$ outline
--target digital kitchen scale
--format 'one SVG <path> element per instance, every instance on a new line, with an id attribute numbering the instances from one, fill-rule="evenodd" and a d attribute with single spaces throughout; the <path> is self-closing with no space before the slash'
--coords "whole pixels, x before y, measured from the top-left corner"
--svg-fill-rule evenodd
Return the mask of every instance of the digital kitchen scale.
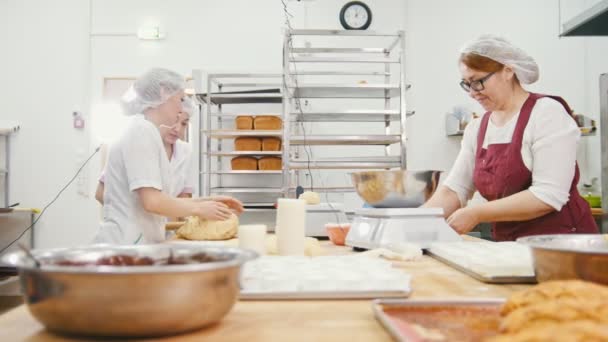
<path id="1" fill-rule="evenodd" d="M 462 241 L 461 237 L 444 221 L 443 208 L 371 208 L 357 210 L 349 232 L 346 238 L 346 245 L 351 247 L 364 249 L 387 248 L 392 244 L 405 243 L 413 243 L 423 248 L 428 248 L 434 242 Z"/>

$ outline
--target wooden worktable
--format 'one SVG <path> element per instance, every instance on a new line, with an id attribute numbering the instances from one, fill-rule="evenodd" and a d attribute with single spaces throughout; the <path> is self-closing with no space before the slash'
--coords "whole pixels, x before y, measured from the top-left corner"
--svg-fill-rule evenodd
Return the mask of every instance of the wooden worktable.
<path id="1" fill-rule="evenodd" d="M 374 318 L 370 300 L 339 300 L 309 301 L 238 301 L 232 311 L 217 325 L 187 334 L 158 339 L 158 341 L 348 341 L 391 341 L 390 336 Z M 397 265 L 413 276 L 412 284 L 413 292 L 410 298 L 423 299 L 490 297 L 507 297 L 512 293 L 529 287 L 529 285 L 494 285 L 482 283 L 425 255 L 422 260 L 413 262 L 402 262 Z M 29 313 L 27 307 L 23 305 L 0 316 L 0 341 L 42 341 L 46 342 L 83 340 L 53 334 L 46 331 Z M 323 247 L 327 253 L 336 254 L 350 253 L 350 249 L 331 245 L 324 241 Z"/>

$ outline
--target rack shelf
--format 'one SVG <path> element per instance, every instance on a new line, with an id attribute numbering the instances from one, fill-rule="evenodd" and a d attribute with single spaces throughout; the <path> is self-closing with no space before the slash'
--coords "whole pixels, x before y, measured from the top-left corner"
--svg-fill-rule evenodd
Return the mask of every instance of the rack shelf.
<path id="1" fill-rule="evenodd" d="M 346 84 L 334 85 L 323 85 L 319 84 L 311 85 L 302 84 L 297 87 L 290 87 L 290 90 L 295 98 L 392 98 L 400 95 L 400 89 L 399 85 L 381 84 L 360 84 L 350 85 Z"/>
<path id="2" fill-rule="evenodd" d="M 389 145 L 401 142 L 401 135 L 351 135 L 347 136 L 325 135 L 309 135 L 303 136 L 297 135 L 299 136 L 292 136 L 290 141 L 291 145 L 366 145 Z"/>

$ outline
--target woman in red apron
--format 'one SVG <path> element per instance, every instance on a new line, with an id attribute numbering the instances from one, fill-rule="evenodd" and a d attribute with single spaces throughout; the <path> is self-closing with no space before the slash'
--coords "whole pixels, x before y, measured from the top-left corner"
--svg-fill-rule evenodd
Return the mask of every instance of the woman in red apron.
<path id="1" fill-rule="evenodd" d="M 578 193 L 579 170 L 576 164 L 576 144 L 580 136 L 568 105 L 562 98 L 527 92 L 521 85 L 535 82 L 538 78 L 538 67 L 531 57 L 502 38 L 494 36 L 483 36 L 469 44 L 461 51 L 460 68 L 462 76 L 461 87 L 487 111 L 482 118 L 469 124 L 466 130 L 461 151 L 447 179 L 425 206 L 443 208 L 449 225 L 461 234 L 467 233 L 481 222 L 491 222 L 493 239 L 499 241 L 513 240 L 526 235 L 578 233 L 599 233 L 588 204 Z M 489 202 L 474 206 L 464 206 L 475 189 Z"/>

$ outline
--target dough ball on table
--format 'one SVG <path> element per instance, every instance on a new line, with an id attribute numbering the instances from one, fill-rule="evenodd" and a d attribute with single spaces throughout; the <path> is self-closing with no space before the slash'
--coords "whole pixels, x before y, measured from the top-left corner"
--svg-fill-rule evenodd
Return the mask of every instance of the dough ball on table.
<path id="1" fill-rule="evenodd" d="M 238 217 L 233 213 L 229 219 L 222 221 L 205 220 L 195 216 L 188 217 L 185 224 L 177 230 L 176 234 L 181 238 L 192 240 L 227 240 L 237 236 L 238 226 L 239 224 Z"/>
<path id="2" fill-rule="evenodd" d="M 305 200 L 308 205 L 316 205 L 320 203 L 320 198 L 318 193 L 310 191 L 306 191 L 299 196 L 299 199 Z"/>

